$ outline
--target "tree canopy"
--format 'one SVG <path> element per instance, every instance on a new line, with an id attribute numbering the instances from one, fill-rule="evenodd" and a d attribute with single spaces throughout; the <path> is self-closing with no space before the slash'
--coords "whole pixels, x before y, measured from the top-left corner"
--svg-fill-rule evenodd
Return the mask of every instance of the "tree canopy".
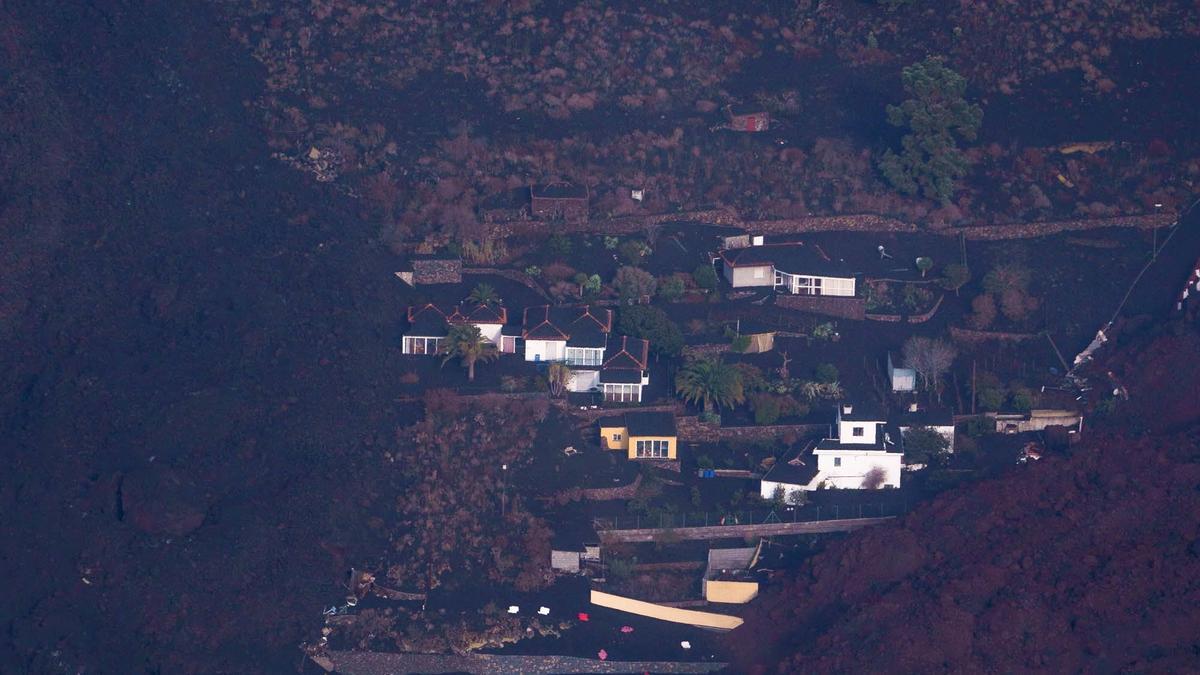
<path id="1" fill-rule="evenodd" d="M 948 440 L 936 430 L 926 427 L 915 427 L 905 431 L 903 437 L 905 462 L 912 464 L 939 464 L 944 458 L 949 446 Z"/>
<path id="2" fill-rule="evenodd" d="M 938 57 L 927 58 L 902 70 L 903 89 L 909 97 L 898 106 L 887 106 L 887 120 L 893 126 L 906 128 L 909 132 L 902 138 L 900 155 L 888 150 L 880 161 L 879 166 L 886 179 L 904 194 L 917 194 L 946 203 L 950 201 L 956 186 L 956 181 L 967 174 L 968 160 L 957 144 L 957 138 L 973 141 L 982 121 L 982 109 L 965 98 L 966 80 L 945 65 L 944 60 Z"/>
<path id="3" fill-rule="evenodd" d="M 502 300 L 495 288 L 491 285 L 486 283 L 479 283 L 473 288 L 468 297 L 468 300 L 479 305 L 491 305 L 500 304 Z"/>
<path id="4" fill-rule="evenodd" d="M 657 289 L 657 280 L 650 273 L 633 266 L 622 266 L 616 273 L 612 285 L 624 302 L 640 302 L 653 296 Z"/>
<path id="5" fill-rule="evenodd" d="M 447 336 L 441 344 L 440 351 L 444 356 L 443 365 L 454 358 L 459 358 L 462 365 L 468 369 L 468 380 L 473 382 L 475 374 L 475 366 L 477 362 L 488 362 L 498 358 L 499 354 L 494 344 L 484 338 L 479 328 L 473 325 L 455 325 L 450 327 Z"/>
<path id="6" fill-rule="evenodd" d="M 906 366 L 915 370 L 921 377 L 927 389 L 931 386 L 940 387 L 940 381 L 942 377 L 949 369 L 957 355 L 957 351 L 953 345 L 943 340 L 917 336 L 908 339 L 903 346 L 903 358 Z"/>
<path id="7" fill-rule="evenodd" d="M 743 402 L 745 398 L 741 372 L 735 367 L 718 360 L 695 360 L 684 366 L 676 377 L 676 391 L 685 401 L 701 404 L 705 412 L 711 412 L 713 407 L 731 407 Z"/>
<path id="8" fill-rule="evenodd" d="M 682 332 L 663 310 L 652 306 L 637 305 L 621 308 L 618 314 L 618 333 L 650 341 L 650 350 L 658 356 L 665 357 L 676 357 L 681 354 L 684 342 Z"/>

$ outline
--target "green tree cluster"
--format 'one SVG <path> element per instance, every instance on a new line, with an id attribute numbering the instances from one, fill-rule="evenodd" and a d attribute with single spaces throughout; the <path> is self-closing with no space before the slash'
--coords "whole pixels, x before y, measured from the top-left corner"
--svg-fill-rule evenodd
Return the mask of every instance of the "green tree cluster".
<path id="1" fill-rule="evenodd" d="M 889 124 L 908 130 L 901 141 L 902 149 L 899 155 L 889 149 L 880 160 L 879 167 L 885 178 L 903 194 L 918 194 L 947 204 L 955 191 L 956 181 L 967 174 L 968 160 L 957 144 L 957 139 L 974 140 L 982 120 L 982 109 L 965 98 L 966 80 L 945 65 L 944 60 L 938 57 L 927 58 L 902 70 L 903 89 L 909 98 L 897 106 L 888 105 L 887 116 Z"/>
<path id="2" fill-rule="evenodd" d="M 681 355 L 684 342 L 681 330 L 668 316 L 664 311 L 656 307 L 645 305 L 636 305 L 621 308 L 618 314 L 618 333 L 650 341 L 650 349 L 656 356 L 672 358 Z"/>

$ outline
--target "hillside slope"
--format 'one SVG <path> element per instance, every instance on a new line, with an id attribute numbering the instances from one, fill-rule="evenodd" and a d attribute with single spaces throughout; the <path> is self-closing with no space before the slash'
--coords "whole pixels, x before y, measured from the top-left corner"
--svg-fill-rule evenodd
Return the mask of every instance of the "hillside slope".
<path id="1" fill-rule="evenodd" d="M 800 575 L 762 596 L 743 628 L 726 637 L 742 669 L 758 672 L 999 672 L 1028 669 L 1051 672 L 1110 672 L 1129 668 L 1173 673 L 1194 670 L 1200 661 L 1195 629 L 1200 621 L 1200 410 L 1193 392 L 1163 387 L 1162 369 L 1172 370 L 1181 386 L 1194 389 L 1199 379 L 1191 362 L 1200 343 L 1194 328 L 1178 327 L 1125 346 L 1116 361 L 1129 362 L 1130 415 L 1140 415 L 1146 434 L 1126 435 L 1111 428 L 1096 429 L 1067 455 L 1053 455 L 995 479 L 944 494 L 894 527 L 873 528 L 836 544 L 812 560 Z M 1153 416 L 1169 400 L 1190 400 L 1190 405 L 1172 405 L 1169 416 Z"/>

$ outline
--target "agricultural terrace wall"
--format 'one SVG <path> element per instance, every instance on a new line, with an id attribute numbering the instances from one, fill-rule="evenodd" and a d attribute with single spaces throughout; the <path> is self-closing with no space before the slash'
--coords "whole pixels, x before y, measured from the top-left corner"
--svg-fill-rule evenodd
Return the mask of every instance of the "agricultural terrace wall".
<path id="1" fill-rule="evenodd" d="M 1173 213 L 1159 213 L 1099 218 L 1003 224 L 986 224 L 940 227 L 925 227 L 886 216 L 867 214 L 828 216 L 765 220 L 741 220 L 731 209 L 721 209 L 594 220 L 587 223 L 557 223 L 529 220 L 517 220 L 491 224 L 494 234 L 501 237 L 520 235 L 547 235 L 564 232 L 581 232 L 616 235 L 638 233 L 650 225 L 674 222 L 699 222 L 741 228 L 752 234 L 787 234 L 836 231 L 928 233 L 967 238 L 973 240 L 998 240 L 1040 237 L 1070 231 L 1120 227 L 1150 228 L 1170 226 L 1177 218 Z"/>
<path id="2" fill-rule="evenodd" d="M 470 275 L 493 275 L 502 277 L 522 284 L 538 293 L 541 296 L 549 301 L 550 297 L 542 287 L 527 274 L 516 270 L 495 268 L 479 267 L 463 268 L 462 273 Z"/>
<path id="3" fill-rule="evenodd" d="M 686 356 L 702 358 L 708 358 L 731 350 L 731 345 L 728 343 L 704 343 L 706 344 L 686 345 L 683 348 L 683 354 Z"/>
<path id="4" fill-rule="evenodd" d="M 678 437 L 681 441 L 698 442 L 724 440 L 753 440 L 772 439 L 788 434 L 794 434 L 801 437 L 816 433 L 828 433 L 829 424 L 789 424 L 734 427 L 722 427 L 702 422 L 695 416 L 686 416 L 677 418 Z"/>
<path id="5" fill-rule="evenodd" d="M 865 320 L 865 298 L 855 298 L 824 296 L 776 295 L 775 305 L 785 308 L 854 320 Z"/>
<path id="6" fill-rule="evenodd" d="M 990 340 L 1012 341 L 1011 342 L 1027 340 L 1036 338 L 1037 334 L 1025 333 L 1018 333 L 991 331 L 965 329 L 956 327 L 950 327 L 950 332 L 952 339 L 959 341 L 975 343 Z"/>
<path id="7" fill-rule="evenodd" d="M 602 408 L 582 410 L 571 406 L 561 399 L 556 399 L 555 403 L 564 408 L 577 418 L 583 422 L 583 426 L 593 423 L 602 417 L 619 415 L 625 412 L 669 412 L 678 415 L 684 411 L 683 404 L 676 402 L 671 404 L 639 406 L 635 408 Z"/>
<path id="8" fill-rule="evenodd" d="M 940 307 L 945 297 L 943 293 L 929 310 L 921 314 L 911 315 L 907 316 L 907 323 L 914 324 L 926 322 L 934 316 Z M 864 316 L 868 320 L 888 322 L 899 322 L 905 319 L 902 315 L 894 314 L 871 314 L 869 313 Z"/>

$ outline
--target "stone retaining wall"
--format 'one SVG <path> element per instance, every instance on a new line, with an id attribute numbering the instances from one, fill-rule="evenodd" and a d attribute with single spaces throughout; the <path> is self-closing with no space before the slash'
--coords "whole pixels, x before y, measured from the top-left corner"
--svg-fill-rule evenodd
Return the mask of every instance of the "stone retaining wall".
<path id="1" fill-rule="evenodd" d="M 796 310 L 854 320 L 863 320 L 866 315 L 864 298 L 850 297 L 824 296 L 777 295 L 775 301 L 776 306 Z"/>
<path id="2" fill-rule="evenodd" d="M 945 298 L 945 294 L 940 296 L 931 309 L 924 313 L 915 315 L 909 315 L 907 318 L 907 323 L 913 324 L 926 322 L 934 316 L 940 307 Z M 899 322 L 905 319 L 902 315 L 894 314 L 871 314 L 869 313 L 864 316 L 868 320 L 887 322 Z"/>
<path id="3" fill-rule="evenodd" d="M 837 231 L 929 233 L 978 240 L 997 240 L 1039 237 L 1063 232 L 1115 227 L 1151 228 L 1168 226 L 1176 220 L 1176 214 L 1160 213 L 1100 218 L 1004 224 L 982 224 L 953 227 L 923 227 L 891 217 L 874 214 L 839 215 L 767 220 L 743 220 L 731 209 L 708 210 L 612 218 L 584 223 L 571 223 L 519 220 L 491 224 L 495 234 L 501 237 L 579 232 L 614 235 L 639 233 L 650 225 L 674 222 L 698 222 L 742 228 L 751 234 L 788 234 Z"/>
<path id="4" fill-rule="evenodd" d="M 707 344 L 687 345 L 683 346 L 683 353 L 685 356 L 702 358 L 712 357 L 725 352 L 731 351 L 731 345 L 727 343 L 705 343 Z"/>
<path id="5" fill-rule="evenodd" d="M 542 287 L 528 275 L 520 271 L 508 269 L 476 267 L 462 269 L 463 274 L 493 275 L 502 277 L 522 284 L 533 290 L 546 300 L 551 301 L 550 297 Z"/>
<path id="6" fill-rule="evenodd" d="M 829 424 L 792 424 L 737 427 L 720 427 L 702 422 L 695 416 L 686 416 L 677 418 L 677 429 L 680 441 L 697 442 L 713 442 L 721 440 L 757 440 L 777 438 L 786 434 L 794 434 L 801 437 L 819 432 L 823 433 L 829 430 Z"/>
<path id="7" fill-rule="evenodd" d="M 594 423 L 602 417 L 619 415 L 625 412 L 669 412 L 677 414 L 684 412 L 684 407 L 680 402 L 668 404 L 647 406 L 639 406 L 632 408 L 604 408 L 581 410 L 562 403 L 565 409 L 578 419 L 582 421 L 584 426 Z"/>
<path id="8" fill-rule="evenodd" d="M 951 327 L 950 332 L 952 339 L 967 342 L 979 342 L 988 340 L 1019 341 L 1027 340 L 1036 338 L 1037 334 L 974 330 L 955 327 Z"/>

